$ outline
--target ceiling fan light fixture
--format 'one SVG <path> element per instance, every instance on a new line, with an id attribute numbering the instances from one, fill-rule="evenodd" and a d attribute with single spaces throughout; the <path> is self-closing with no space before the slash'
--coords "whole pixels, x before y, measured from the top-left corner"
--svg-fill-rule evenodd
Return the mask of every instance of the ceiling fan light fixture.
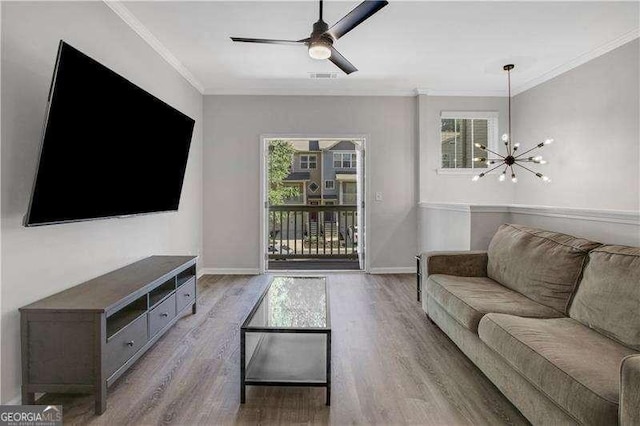
<path id="1" fill-rule="evenodd" d="M 311 42 L 309 46 L 308 52 L 310 57 L 314 59 L 321 60 L 329 59 L 331 56 L 331 51 L 330 44 L 323 40 L 316 40 L 318 41 Z"/>

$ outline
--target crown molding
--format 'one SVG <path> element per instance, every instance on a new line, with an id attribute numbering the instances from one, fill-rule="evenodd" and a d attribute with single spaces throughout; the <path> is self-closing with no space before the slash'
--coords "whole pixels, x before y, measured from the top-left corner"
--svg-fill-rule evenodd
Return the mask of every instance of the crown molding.
<path id="1" fill-rule="evenodd" d="M 507 97 L 507 90 L 442 90 L 423 88 L 416 88 L 414 92 L 417 95 L 424 95 L 438 97 L 436 96 L 445 97 Z"/>
<path id="2" fill-rule="evenodd" d="M 539 76 L 513 88 L 512 90 L 513 96 L 517 95 L 541 84 L 562 74 L 588 62 L 613 50 L 639 37 L 640 37 L 640 28 L 636 28 L 588 52 L 582 54 L 569 61 L 546 72 Z"/>
<path id="3" fill-rule="evenodd" d="M 103 2 L 146 42 L 170 65 L 202 95 L 205 91 L 203 85 L 171 52 L 152 34 L 148 28 L 143 25 L 121 1 L 117 0 L 103 0 Z"/>
<path id="4" fill-rule="evenodd" d="M 208 88 L 204 90 L 204 95 L 231 95 L 254 96 L 366 96 L 407 97 L 412 97 L 416 96 L 415 90 L 361 90 L 339 89 L 314 88 L 310 89 L 267 88 L 248 88 L 244 89 L 224 88 Z"/>

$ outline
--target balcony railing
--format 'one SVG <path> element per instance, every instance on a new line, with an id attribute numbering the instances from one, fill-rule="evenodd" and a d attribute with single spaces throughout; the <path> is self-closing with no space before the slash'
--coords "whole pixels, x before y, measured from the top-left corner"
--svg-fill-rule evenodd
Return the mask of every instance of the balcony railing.
<path id="1" fill-rule="evenodd" d="M 357 207 L 353 205 L 319 206 L 298 205 L 278 205 L 269 207 L 269 260 L 306 259 L 338 258 L 345 259 L 358 259 L 358 250 Z"/>

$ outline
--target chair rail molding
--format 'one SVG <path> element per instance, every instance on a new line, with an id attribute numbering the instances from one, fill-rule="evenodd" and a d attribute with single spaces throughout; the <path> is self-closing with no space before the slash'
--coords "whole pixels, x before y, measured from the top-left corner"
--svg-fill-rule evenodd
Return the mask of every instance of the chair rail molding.
<path id="1" fill-rule="evenodd" d="M 435 250 L 486 249 L 491 238 L 500 224 L 509 222 L 566 233 L 603 242 L 609 244 L 640 246 L 640 211 L 613 210 L 510 204 L 477 204 L 420 202 L 418 206 L 419 237 L 419 247 L 423 250 Z"/>

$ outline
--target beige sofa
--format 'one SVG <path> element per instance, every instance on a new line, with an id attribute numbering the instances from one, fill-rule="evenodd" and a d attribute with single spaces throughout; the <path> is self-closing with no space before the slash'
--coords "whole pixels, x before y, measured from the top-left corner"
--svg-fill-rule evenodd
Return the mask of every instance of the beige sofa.
<path id="1" fill-rule="evenodd" d="M 432 252 L 423 254 L 422 304 L 427 314 L 533 424 L 640 424 L 640 248 L 606 245 L 558 233 L 509 224 L 500 227 L 486 252 Z"/>

